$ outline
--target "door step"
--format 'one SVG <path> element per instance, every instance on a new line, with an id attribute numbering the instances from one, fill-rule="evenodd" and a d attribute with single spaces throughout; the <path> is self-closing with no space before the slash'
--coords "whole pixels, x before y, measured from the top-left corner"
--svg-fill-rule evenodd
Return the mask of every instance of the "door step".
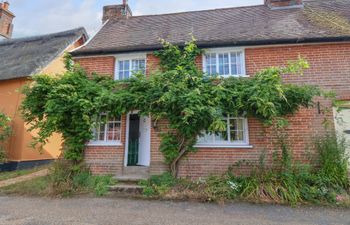
<path id="1" fill-rule="evenodd" d="M 121 173 L 125 176 L 141 176 L 148 177 L 149 175 L 149 167 L 139 166 L 128 166 L 123 168 L 123 173 Z"/>
<path id="2" fill-rule="evenodd" d="M 127 184 L 121 183 L 123 184 L 119 184 L 112 186 L 109 188 L 111 192 L 115 192 L 121 194 L 142 194 L 143 190 L 143 187 L 140 186 L 135 184 Z"/>
<path id="3" fill-rule="evenodd" d="M 132 183 L 132 182 L 136 183 L 142 180 L 146 180 L 149 179 L 149 175 L 123 175 L 119 176 L 115 176 L 114 178 L 119 182 L 127 182 Z"/>

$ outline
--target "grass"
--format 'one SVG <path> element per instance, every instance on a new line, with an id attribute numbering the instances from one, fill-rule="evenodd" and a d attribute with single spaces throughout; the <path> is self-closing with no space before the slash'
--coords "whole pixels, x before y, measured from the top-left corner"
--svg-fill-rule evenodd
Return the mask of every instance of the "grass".
<path id="1" fill-rule="evenodd" d="M 8 186 L 1 188 L 0 189 L 0 193 L 3 194 L 14 194 L 24 196 L 40 196 L 47 195 L 48 191 L 49 183 L 49 178 L 50 177 L 47 176 L 43 177 L 35 178 L 31 180 L 18 183 Z"/>
<path id="2" fill-rule="evenodd" d="M 20 170 L 8 172 L 0 172 L 0 181 L 2 181 L 18 177 L 30 174 L 46 168 L 48 168 L 48 166 L 40 166 L 42 167 L 37 167 L 32 169 L 24 170 Z"/>
<path id="3" fill-rule="evenodd" d="M 54 177 L 50 174 L 46 176 L 42 177 L 35 178 L 31 180 L 21 182 L 4 187 L 0 188 L 0 194 L 7 195 L 31 196 L 44 197 L 48 196 L 53 197 L 71 197 L 76 195 L 93 194 L 99 197 L 103 196 L 109 192 L 109 186 L 115 184 L 115 180 L 110 176 L 92 176 L 88 174 L 83 173 L 78 176 L 74 177 L 73 183 L 61 181 L 59 186 L 55 186 L 53 182 Z"/>

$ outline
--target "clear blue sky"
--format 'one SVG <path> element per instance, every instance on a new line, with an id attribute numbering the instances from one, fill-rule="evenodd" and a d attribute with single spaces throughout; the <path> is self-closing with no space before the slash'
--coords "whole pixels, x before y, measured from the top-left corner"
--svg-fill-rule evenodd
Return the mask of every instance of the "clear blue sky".
<path id="1" fill-rule="evenodd" d="M 101 25 L 102 9 L 104 5 L 120 4 L 123 0 L 8 0 L 10 3 L 10 9 L 16 16 L 14 23 L 14 37 L 20 37 L 41 34 L 56 32 L 82 26 L 86 28 L 90 34 L 96 32 Z M 128 0 L 134 15 L 156 14 L 177 12 L 220 8 L 262 4 L 264 0 Z"/>

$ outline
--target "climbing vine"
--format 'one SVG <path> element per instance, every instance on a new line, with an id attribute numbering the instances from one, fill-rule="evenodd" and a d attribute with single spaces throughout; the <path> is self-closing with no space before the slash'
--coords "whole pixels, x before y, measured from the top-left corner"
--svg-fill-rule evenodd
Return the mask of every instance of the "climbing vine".
<path id="1" fill-rule="evenodd" d="M 10 125 L 11 120 L 8 116 L 1 112 L 0 113 L 0 163 L 5 162 L 7 158 L 7 156 L 5 146 L 7 143 L 7 141 L 11 134 L 11 123 Z"/>
<path id="2" fill-rule="evenodd" d="M 86 142 L 92 139 L 92 129 L 96 124 L 96 117 L 102 112 L 107 112 L 112 116 L 118 116 L 133 110 L 140 110 L 141 114 L 151 116 L 154 124 L 161 120 L 166 120 L 170 128 L 162 131 L 162 141 L 160 149 L 163 153 L 173 175 L 177 175 L 179 162 L 187 154 L 195 150 L 194 146 L 198 137 L 205 131 L 212 132 L 224 131 L 226 127 L 222 119 L 223 115 L 245 116 L 258 118 L 266 124 L 270 124 L 274 121 L 286 115 L 295 113 L 301 107 L 311 107 L 313 97 L 320 94 L 320 90 L 313 86 L 286 84 L 282 83 L 282 74 L 301 74 L 303 70 L 308 68 L 307 62 L 302 59 L 289 63 L 284 67 L 273 67 L 262 70 L 251 78 L 229 78 L 225 79 L 218 76 L 210 76 L 202 72 L 196 64 L 196 58 L 203 53 L 193 40 L 181 48 L 164 41 L 163 49 L 154 53 L 160 60 L 160 68 L 147 77 L 142 74 L 136 74 L 128 80 L 116 81 L 106 77 L 95 75 L 89 78 L 84 70 L 77 66 L 72 66 L 71 60 L 67 60 L 67 72 L 59 76 L 38 75 L 33 77 L 33 83 L 23 90 L 26 97 L 22 104 L 24 120 L 31 124 L 31 129 L 40 129 L 34 144 L 43 144 L 55 132 L 61 133 L 64 140 L 64 152 L 65 158 L 76 162 L 82 161 Z"/>

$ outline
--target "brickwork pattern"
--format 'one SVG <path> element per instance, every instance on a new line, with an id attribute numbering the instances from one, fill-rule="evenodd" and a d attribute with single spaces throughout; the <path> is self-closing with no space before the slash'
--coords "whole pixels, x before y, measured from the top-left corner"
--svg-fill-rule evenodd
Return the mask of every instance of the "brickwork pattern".
<path id="1" fill-rule="evenodd" d="M 287 61 L 295 60 L 300 56 L 304 58 L 310 63 L 310 67 L 303 76 L 286 75 L 283 80 L 288 83 L 319 85 L 323 89 L 336 91 L 338 99 L 350 100 L 350 44 L 329 44 L 265 47 L 245 48 L 247 74 L 253 76 L 257 71 L 270 66 L 278 66 L 285 65 Z M 184 177 L 203 177 L 212 174 L 222 174 L 232 165 L 244 161 L 257 162 L 261 154 L 265 151 L 267 164 L 271 163 L 272 155 L 276 148 L 276 138 L 271 128 L 264 127 L 262 123 L 254 118 L 248 118 L 250 144 L 253 148 L 203 148 L 185 158 L 180 165 L 180 175 Z M 317 107 L 308 109 L 301 109 L 297 114 L 290 118 L 290 125 L 288 129 L 288 135 L 292 145 L 293 157 L 300 161 L 309 161 L 312 141 L 315 136 L 325 131 L 322 124 L 325 118 L 332 122 L 332 114 L 322 115 Z M 123 122 L 123 147 L 87 147 L 86 152 L 86 160 L 94 173 L 114 174 L 122 171 L 124 159 L 126 122 L 124 117 Z M 161 131 L 167 129 L 166 121 L 159 121 L 156 128 L 151 129 L 151 159 L 150 174 L 159 174 L 167 170 L 162 153 L 159 150 Z M 94 72 L 113 75 L 115 58 L 111 57 L 93 57 L 76 59 L 89 73 Z M 159 64 L 159 59 L 148 53 L 147 58 L 147 74 L 154 72 Z M 243 164 L 238 168 L 234 167 L 237 174 L 245 174 L 251 171 L 252 166 Z M 321 106 L 330 106 L 330 102 L 317 97 L 314 102 L 320 102 Z M 198 57 L 196 61 L 199 67 L 202 68 L 202 57 Z"/>

